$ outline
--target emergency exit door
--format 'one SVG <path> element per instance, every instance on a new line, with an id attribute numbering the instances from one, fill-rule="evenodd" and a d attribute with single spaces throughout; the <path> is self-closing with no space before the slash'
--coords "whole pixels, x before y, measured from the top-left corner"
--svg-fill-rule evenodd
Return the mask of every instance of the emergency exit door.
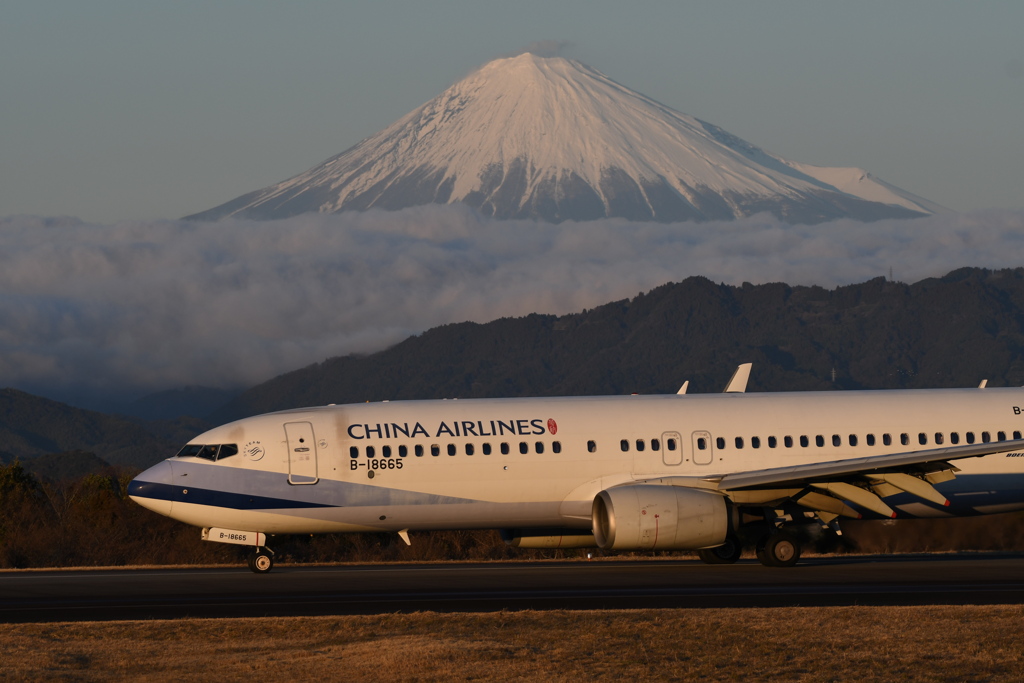
<path id="1" fill-rule="evenodd" d="M 316 443 L 312 424 L 308 422 L 293 422 L 284 424 L 288 446 L 289 458 L 289 483 L 297 485 L 304 484 L 316 484 L 318 480 L 317 457 Z"/>

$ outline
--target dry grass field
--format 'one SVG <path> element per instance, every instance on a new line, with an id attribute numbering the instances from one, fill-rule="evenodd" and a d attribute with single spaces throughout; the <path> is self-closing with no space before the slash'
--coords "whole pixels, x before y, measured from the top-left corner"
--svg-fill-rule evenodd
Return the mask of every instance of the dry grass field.
<path id="1" fill-rule="evenodd" d="M 681 610 L 510 612 L 475 614 L 414 613 L 371 616 L 0 625 L 0 680 L 96 681 L 118 679 L 159 681 L 310 680 L 392 681 L 505 680 L 761 680 L 810 681 L 1024 681 L 1024 606 L 958 607 L 863 607 Z"/>

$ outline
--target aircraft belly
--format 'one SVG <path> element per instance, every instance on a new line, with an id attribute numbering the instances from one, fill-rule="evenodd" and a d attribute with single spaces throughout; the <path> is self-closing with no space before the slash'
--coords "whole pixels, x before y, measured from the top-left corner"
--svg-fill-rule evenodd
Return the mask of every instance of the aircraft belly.
<path id="1" fill-rule="evenodd" d="M 352 507 L 288 508 L 268 510 L 252 509 L 244 510 L 177 502 L 175 506 L 175 517 L 186 523 L 202 527 L 214 526 L 258 531 L 270 534 L 368 532 L 376 531 L 460 529 L 544 526 L 566 526 L 566 521 L 558 512 L 559 502 L 531 503 L 499 503 L 477 502 L 464 504 L 404 505 L 371 505 Z"/>

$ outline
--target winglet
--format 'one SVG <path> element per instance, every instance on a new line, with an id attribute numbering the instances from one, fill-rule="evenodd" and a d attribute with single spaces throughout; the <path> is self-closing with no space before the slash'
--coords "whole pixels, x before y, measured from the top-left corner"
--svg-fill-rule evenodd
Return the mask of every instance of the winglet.
<path id="1" fill-rule="evenodd" d="M 687 391 L 689 382 L 688 380 L 683 383 L 683 384 L 677 392 L 677 395 L 683 395 L 687 393 Z"/>
<path id="2" fill-rule="evenodd" d="M 983 379 L 978 386 L 979 389 L 983 389 L 986 388 L 987 384 L 987 379 Z"/>
<path id="3" fill-rule="evenodd" d="M 723 393 L 744 393 L 749 379 L 750 372 L 752 367 L 752 363 L 746 363 L 738 366 L 729 381 Z"/>

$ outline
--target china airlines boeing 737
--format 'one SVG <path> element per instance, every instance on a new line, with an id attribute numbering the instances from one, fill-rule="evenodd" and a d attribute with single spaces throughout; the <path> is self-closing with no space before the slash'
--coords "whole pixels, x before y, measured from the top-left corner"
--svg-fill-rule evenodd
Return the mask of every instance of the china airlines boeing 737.
<path id="1" fill-rule="evenodd" d="M 140 474 L 129 486 L 131 498 L 151 510 L 201 528 L 205 540 L 253 546 L 248 565 L 257 573 L 271 570 L 274 558 L 266 540 L 276 534 L 395 531 L 408 543 L 408 531 L 494 528 L 511 544 L 523 548 L 596 547 L 608 550 L 697 550 L 705 563 L 735 563 L 744 547 L 753 546 L 765 566 L 791 566 L 799 560 L 801 542 L 816 530 L 836 529 L 839 518 L 899 518 L 977 515 L 1024 509 L 1024 389 L 1008 388 L 780 393 L 744 393 L 746 365 L 724 394 L 677 395 L 405 401 L 328 406 L 278 412 L 239 420 L 199 435 L 177 454 Z"/>

